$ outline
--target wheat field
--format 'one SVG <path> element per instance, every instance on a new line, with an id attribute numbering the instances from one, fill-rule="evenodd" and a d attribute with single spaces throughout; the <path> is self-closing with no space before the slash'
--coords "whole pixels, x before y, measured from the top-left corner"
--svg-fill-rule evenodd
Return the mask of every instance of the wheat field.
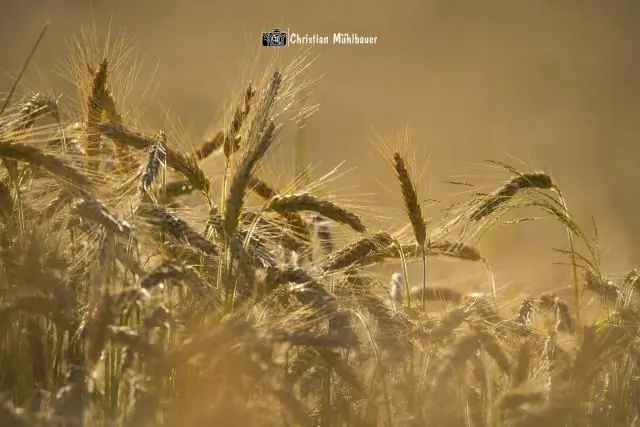
<path id="1" fill-rule="evenodd" d="M 544 170 L 520 170 L 495 160 L 505 179 L 488 193 L 472 182 L 455 183 L 458 200 L 441 203 L 442 216 L 431 216 L 432 205 L 423 198 L 422 164 L 406 131 L 376 141 L 373 150 L 390 179 L 385 184 L 399 195 L 396 206 L 378 206 L 375 195 L 367 202 L 338 189 L 344 177 L 340 166 L 323 175 L 302 160 L 305 149 L 304 124 L 316 109 L 305 95 L 315 82 L 303 78 L 312 59 L 306 51 L 288 63 L 272 61 L 238 91 L 225 123 L 201 141 L 186 140 L 179 127 L 152 129 L 123 96 L 134 72 L 123 66 L 129 46 L 118 38 L 106 55 L 82 34 L 67 60 L 67 71 L 78 92 L 61 96 L 19 89 L 6 94 L 0 114 L 0 389 L 0 426 L 151 427 L 258 426 L 635 426 L 640 414 L 640 372 L 637 365 L 640 275 L 635 269 L 612 281 L 602 269 L 598 236 L 594 225 L 577 221 L 558 181 Z M 557 223 L 566 245 L 556 251 L 571 280 L 566 289 L 552 284 L 519 299 L 505 295 L 480 247 L 485 237 L 502 228 L 544 219 Z M 430 266 L 446 261 L 453 272 L 478 271 L 474 290 L 431 283 Z M 296 168 L 281 185 L 282 153 L 296 153 Z"/>

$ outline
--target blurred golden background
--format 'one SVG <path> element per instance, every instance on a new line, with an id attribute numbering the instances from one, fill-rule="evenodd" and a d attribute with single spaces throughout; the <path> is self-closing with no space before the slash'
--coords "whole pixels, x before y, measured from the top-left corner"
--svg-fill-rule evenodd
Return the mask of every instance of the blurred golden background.
<path id="1" fill-rule="evenodd" d="M 319 46 L 311 52 L 318 57 L 309 74 L 324 75 L 317 83 L 310 101 L 322 105 L 308 123 L 309 158 L 329 167 L 345 159 L 358 169 L 344 179 L 364 184 L 361 191 L 379 192 L 369 165 L 374 131 L 390 138 L 406 124 L 414 145 L 426 145 L 430 160 L 422 186 L 422 195 L 443 200 L 453 189 L 442 181 L 454 179 L 495 186 L 508 177 L 476 166 L 487 158 L 505 161 L 550 172 L 564 190 L 571 208 L 588 229 L 592 215 L 598 223 L 605 269 L 616 274 L 638 263 L 640 226 L 638 147 L 640 96 L 640 2 L 632 0 L 540 0 L 518 1 L 502 0 L 348 1 L 302 2 L 290 0 L 225 2 L 194 0 L 81 1 L 77 0 L 3 0 L 0 4 L 1 65 L 0 90 L 8 91 L 46 19 L 52 23 L 25 78 L 28 88 L 69 90 L 68 84 L 52 71 L 52 66 L 65 58 L 68 39 L 93 20 L 103 35 L 111 24 L 133 35 L 145 61 L 138 85 L 144 89 L 158 64 L 155 79 L 159 84 L 145 117 L 152 123 L 162 123 L 164 105 L 197 136 L 218 123 L 231 96 L 237 96 L 250 61 L 258 52 L 268 60 L 271 51 L 260 50 L 261 32 L 279 26 L 309 33 L 355 32 L 379 37 L 376 46 Z M 563 260 L 550 249 L 565 246 L 565 233 L 557 224 L 523 224 L 508 232 L 489 236 L 484 245 L 503 285 L 512 279 L 529 284 L 563 280 L 567 270 L 550 267 L 552 261 Z M 285 57 L 294 53 L 291 49 L 279 52 Z M 382 201 L 392 195 L 381 192 Z"/>

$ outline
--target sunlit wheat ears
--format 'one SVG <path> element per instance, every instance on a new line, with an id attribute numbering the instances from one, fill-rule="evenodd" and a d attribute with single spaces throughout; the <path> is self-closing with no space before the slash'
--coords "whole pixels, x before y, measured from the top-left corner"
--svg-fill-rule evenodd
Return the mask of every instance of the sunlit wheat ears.
<path id="1" fill-rule="evenodd" d="M 472 220 L 477 221 L 486 217 L 495 211 L 499 207 L 517 194 L 519 191 L 532 188 L 536 188 L 542 190 L 553 190 L 557 192 L 558 188 L 550 176 L 544 172 L 534 172 L 521 174 L 512 178 L 495 191 L 488 195 L 476 209 L 474 209 L 470 216 Z"/>

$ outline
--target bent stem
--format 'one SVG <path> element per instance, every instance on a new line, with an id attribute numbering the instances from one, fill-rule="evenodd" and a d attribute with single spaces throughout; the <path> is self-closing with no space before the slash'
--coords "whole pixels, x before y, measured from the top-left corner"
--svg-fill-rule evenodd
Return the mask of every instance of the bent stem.
<path id="1" fill-rule="evenodd" d="M 574 290 L 576 322 L 581 325 L 581 305 L 580 301 L 581 291 L 578 277 L 574 241 L 572 228 L 565 224 L 565 229 L 567 234 L 569 246 L 572 271 L 573 286 Z M 564 213 L 569 220 L 570 215 L 565 198 L 559 188 L 556 188 L 559 200 L 564 210 Z"/>

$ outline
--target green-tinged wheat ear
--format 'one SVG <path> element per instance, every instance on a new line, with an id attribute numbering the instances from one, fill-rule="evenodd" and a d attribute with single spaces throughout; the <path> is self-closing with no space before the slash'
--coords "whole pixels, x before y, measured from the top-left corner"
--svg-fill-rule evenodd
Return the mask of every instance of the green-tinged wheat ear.
<path id="1" fill-rule="evenodd" d="M 308 193 L 285 195 L 277 195 L 272 197 L 266 209 L 277 210 L 284 212 L 292 212 L 309 211 L 314 212 L 340 223 L 347 225 L 359 233 L 364 233 L 366 228 L 361 218 L 355 214 L 329 201 L 321 199 Z"/>
<path id="2" fill-rule="evenodd" d="M 392 237 L 387 232 L 380 232 L 368 237 L 363 238 L 340 250 L 332 255 L 324 266 L 325 273 L 330 273 L 348 267 L 357 265 L 369 255 L 381 247 L 389 246 L 392 241 Z"/>
<path id="3" fill-rule="evenodd" d="M 541 172 L 535 172 L 531 173 L 527 173 L 516 176 L 507 182 L 501 187 L 486 197 L 484 201 L 469 215 L 471 219 L 477 221 L 489 215 L 509 199 L 516 195 L 519 191 L 532 188 L 547 190 L 555 188 L 555 183 L 548 174 Z"/>
<path id="4" fill-rule="evenodd" d="M 84 195 L 94 194 L 96 191 L 94 183 L 86 176 L 74 168 L 65 163 L 63 160 L 51 154 L 46 153 L 36 147 L 29 145 L 0 139 L 0 158 L 5 158 L 27 163 L 40 168 L 46 171 L 59 181 L 70 191 L 75 194 Z"/>

